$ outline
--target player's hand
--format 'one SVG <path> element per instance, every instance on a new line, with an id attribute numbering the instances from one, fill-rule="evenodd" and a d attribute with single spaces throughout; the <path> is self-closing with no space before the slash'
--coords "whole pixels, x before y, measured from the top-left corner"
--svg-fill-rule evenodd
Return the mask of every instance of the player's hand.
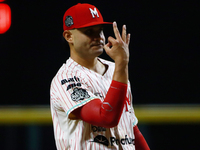
<path id="1" fill-rule="evenodd" d="M 117 26 L 116 22 L 113 22 L 113 28 L 115 36 L 115 38 L 114 38 L 110 36 L 108 39 L 108 43 L 104 45 L 104 48 L 106 52 L 115 62 L 116 63 L 122 63 L 120 62 L 128 63 L 129 61 L 129 46 L 130 38 L 130 34 L 127 34 L 126 29 L 126 25 L 123 25 L 122 31 L 122 35 L 121 36 Z"/>

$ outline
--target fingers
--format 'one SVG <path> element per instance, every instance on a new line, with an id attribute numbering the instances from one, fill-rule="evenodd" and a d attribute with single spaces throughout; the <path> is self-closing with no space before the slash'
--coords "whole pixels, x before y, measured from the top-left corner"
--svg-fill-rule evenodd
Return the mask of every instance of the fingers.
<path id="1" fill-rule="evenodd" d="M 126 44 L 128 44 L 129 46 L 130 40 L 130 35 L 131 37 L 130 32 L 127 36 L 126 40 Z"/>
<path id="2" fill-rule="evenodd" d="M 117 23 L 115 22 L 113 22 L 113 28 L 115 36 L 117 40 L 120 40 L 121 38 L 119 31 L 117 27 Z"/>
<path id="3" fill-rule="evenodd" d="M 110 50 L 110 46 L 108 42 L 107 44 L 104 45 L 104 49 L 106 52 L 107 54 Z"/>
<path id="4" fill-rule="evenodd" d="M 125 43 L 129 45 L 130 39 L 130 33 L 127 35 L 126 25 L 123 25 L 122 32 L 122 39 Z"/>
<path id="5" fill-rule="evenodd" d="M 127 39 L 126 36 L 127 36 L 126 33 L 126 25 L 123 25 L 122 32 L 122 39 L 125 43 Z"/>
<path id="6" fill-rule="evenodd" d="M 109 48 L 114 45 L 112 44 L 115 44 L 116 40 L 112 37 L 109 37 L 108 39 L 108 43 L 104 45 L 104 49 L 107 51 L 111 49 Z"/>
<path id="7" fill-rule="evenodd" d="M 117 26 L 117 23 L 115 22 L 113 22 L 113 28 L 115 36 L 118 41 L 122 40 L 127 44 L 129 44 L 130 40 L 130 34 L 127 35 L 126 25 L 123 25 L 122 30 L 122 36 L 121 36 Z"/>

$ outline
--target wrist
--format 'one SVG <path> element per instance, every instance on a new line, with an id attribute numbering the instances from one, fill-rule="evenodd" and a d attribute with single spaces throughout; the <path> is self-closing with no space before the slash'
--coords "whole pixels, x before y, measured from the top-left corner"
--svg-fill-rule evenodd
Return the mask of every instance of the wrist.
<path id="1" fill-rule="evenodd" d="M 128 65 L 129 61 L 129 58 L 119 58 L 114 60 L 115 62 L 116 67 L 118 65 L 119 66 L 123 66 Z"/>
<path id="2" fill-rule="evenodd" d="M 121 68 L 117 67 L 115 67 L 115 70 L 113 76 L 113 80 L 123 83 L 127 84 L 128 82 L 128 65 L 126 66 Z"/>
<path id="3" fill-rule="evenodd" d="M 119 88 L 120 87 L 127 88 L 127 83 L 123 83 L 115 80 L 112 80 L 111 85 L 111 86 Z"/>

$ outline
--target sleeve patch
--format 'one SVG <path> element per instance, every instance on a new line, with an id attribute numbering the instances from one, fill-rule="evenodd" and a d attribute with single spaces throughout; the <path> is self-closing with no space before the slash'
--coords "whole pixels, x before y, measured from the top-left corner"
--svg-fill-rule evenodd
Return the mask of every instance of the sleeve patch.
<path id="1" fill-rule="evenodd" d="M 71 98 L 72 100 L 77 102 L 81 100 L 83 100 L 89 98 L 90 98 L 90 96 L 86 90 L 81 88 L 74 88 L 73 91 L 72 95 L 71 93 Z"/>

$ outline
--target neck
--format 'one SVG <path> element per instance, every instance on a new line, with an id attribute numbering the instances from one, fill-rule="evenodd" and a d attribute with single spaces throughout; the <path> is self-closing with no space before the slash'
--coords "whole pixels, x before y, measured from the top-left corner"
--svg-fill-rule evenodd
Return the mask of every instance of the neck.
<path id="1" fill-rule="evenodd" d="M 88 58 L 86 59 L 79 57 L 80 58 L 74 57 L 71 56 L 72 59 L 82 66 L 83 66 L 93 71 L 102 75 L 104 74 L 106 70 L 106 66 L 99 61 L 97 57 L 96 57 L 92 59 L 88 59 Z"/>
<path id="2" fill-rule="evenodd" d="M 72 59 L 82 66 L 83 66 L 89 69 L 93 69 L 97 64 L 98 60 L 97 61 L 97 57 L 96 57 L 92 59 L 87 59 L 89 58 L 85 59 L 81 57 L 76 58 L 78 57 L 73 57 L 71 56 Z"/>

